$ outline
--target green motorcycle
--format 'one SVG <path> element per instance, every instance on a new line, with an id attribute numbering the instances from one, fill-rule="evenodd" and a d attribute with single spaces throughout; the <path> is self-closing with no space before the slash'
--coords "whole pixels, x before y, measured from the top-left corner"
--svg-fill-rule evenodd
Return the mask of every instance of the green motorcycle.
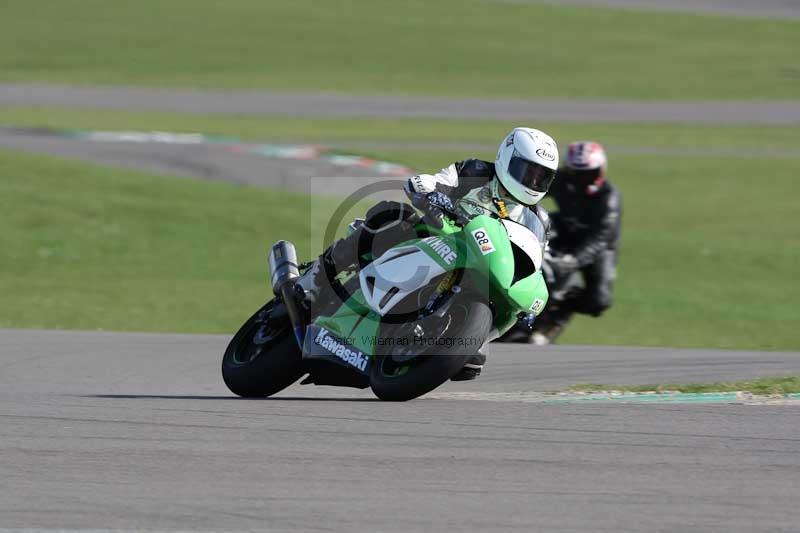
<path id="1" fill-rule="evenodd" d="M 441 224 L 427 224 L 427 217 L 416 227 L 418 238 L 400 243 L 375 257 L 365 254 L 359 267 L 339 273 L 330 272 L 331 293 L 311 310 L 297 281 L 315 262 L 298 264 L 293 244 L 286 241 L 275 243 L 270 254 L 271 281 L 276 297 L 256 312 L 235 334 L 222 359 L 222 375 L 229 390 L 242 397 L 265 397 L 276 393 L 308 374 L 303 383 L 369 388 L 382 400 L 405 401 L 427 393 L 453 377 L 487 343 L 503 334 L 523 315 L 542 312 L 549 295 L 541 271 L 543 256 L 543 229 L 505 219 L 476 203 L 461 199 L 452 212 L 445 212 Z"/>

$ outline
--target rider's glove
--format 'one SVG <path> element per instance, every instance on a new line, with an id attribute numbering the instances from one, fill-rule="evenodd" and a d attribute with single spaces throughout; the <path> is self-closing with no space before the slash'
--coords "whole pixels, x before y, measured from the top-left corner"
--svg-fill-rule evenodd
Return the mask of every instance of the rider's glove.
<path id="1" fill-rule="evenodd" d="M 409 197 L 415 207 L 426 213 L 425 221 L 429 224 L 440 229 L 443 227 L 443 210 L 454 211 L 454 205 L 451 199 L 446 195 L 440 192 L 435 191 L 427 193 L 410 193 Z"/>
<path id="2" fill-rule="evenodd" d="M 443 193 L 436 191 L 426 194 L 426 199 L 429 206 L 451 212 L 454 210 L 454 205 L 452 201 L 448 196 Z"/>
<path id="3" fill-rule="evenodd" d="M 451 212 L 454 210 L 454 204 L 448 196 L 440 192 L 435 191 L 425 195 L 424 204 L 421 209 L 426 212 L 425 220 L 430 224 L 438 229 L 442 229 L 444 225 L 444 211 Z"/>
<path id="4" fill-rule="evenodd" d="M 562 278 L 569 275 L 577 269 L 578 267 L 576 258 L 570 254 L 565 254 L 551 257 L 548 262 L 549 265 L 553 272 L 556 279 Z"/>

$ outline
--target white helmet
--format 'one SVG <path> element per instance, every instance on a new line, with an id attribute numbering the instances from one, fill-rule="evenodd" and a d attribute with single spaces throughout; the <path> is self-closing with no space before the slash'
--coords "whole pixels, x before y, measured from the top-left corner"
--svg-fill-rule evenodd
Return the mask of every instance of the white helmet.
<path id="1" fill-rule="evenodd" d="M 500 144 L 495 163 L 495 173 L 500 182 L 513 198 L 520 203 L 529 206 L 535 205 L 544 197 L 553 181 L 559 162 L 559 154 L 555 141 L 547 134 L 539 130 L 529 128 L 519 127 L 512 130 Z"/>

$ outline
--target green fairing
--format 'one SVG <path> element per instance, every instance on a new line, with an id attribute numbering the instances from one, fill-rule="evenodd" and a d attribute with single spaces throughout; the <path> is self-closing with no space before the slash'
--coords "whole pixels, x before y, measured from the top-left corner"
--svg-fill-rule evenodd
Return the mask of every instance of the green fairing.
<path id="1" fill-rule="evenodd" d="M 357 290 L 331 317 L 321 316 L 314 320 L 316 324 L 327 329 L 346 341 L 350 345 L 369 355 L 373 355 L 376 347 L 376 343 L 379 335 L 380 316 L 365 305 L 361 291 Z"/>
<path id="2" fill-rule="evenodd" d="M 495 309 L 495 327 L 502 334 L 512 326 L 521 312 L 530 312 L 538 299 L 537 313 L 543 309 L 548 297 L 546 285 L 540 271 L 518 281 L 512 285 L 515 267 L 514 256 L 507 232 L 501 221 L 485 215 L 481 215 L 474 218 L 462 228 L 448 221 L 439 229 L 426 227 L 427 233 L 433 236 L 422 239 L 414 239 L 398 244 L 397 247 L 416 245 L 447 271 L 465 269 L 465 274 L 461 282 L 485 296 Z M 367 306 L 359 289 L 331 316 L 322 316 L 315 319 L 316 324 L 326 328 L 365 354 L 374 355 L 380 335 L 380 315 Z M 483 239 L 484 250 L 478 242 L 479 237 Z"/>
<path id="3" fill-rule="evenodd" d="M 489 298 L 495 304 L 496 320 L 496 327 L 502 333 L 514 324 L 520 312 L 529 312 L 537 299 L 542 301 L 538 310 L 540 313 L 548 298 L 548 292 L 540 270 L 535 273 L 512 284 L 514 273 L 514 258 L 507 232 L 499 220 L 486 216 L 478 216 L 470 221 L 463 231 L 471 244 L 469 248 L 471 252 L 469 260 L 471 266 L 474 270 L 483 274 L 490 283 Z M 477 230 L 485 231 L 496 251 L 483 254 L 472 232 Z"/>
<path id="4" fill-rule="evenodd" d="M 519 305 L 524 309 L 531 309 L 538 298 L 541 302 L 536 314 L 540 313 L 548 299 L 549 293 L 541 272 L 538 272 L 533 275 L 520 280 L 509 289 L 509 296 Z"/>
<path id="5" fill-rule="evenodd" d="M 400 246 L 415 244 L 446 270 L 450 271 L 459 268 L 466 268 L 471 286 L 485 295 L 494 304 L 496 313 L 496 326 L 499 331 L 503 332 L 512 326 L 520 312 L 529 312 L 536 301 L 541 300 L 536 312 L 541 312 L 548 298 L 548 291 L 541 272 L 537 272 L 512 284 L 514 273 L 514 258 L 507 232 L 500 221 L 489 216 L 481 215 L 472 219 L 463 229 L 451 224 L 445 224 L 441 230 L 429 229 L 435 237 L 404 242 Z M 491 246 L 483 253 L 474 235 L 479 230 L 485 232 Z M 456 252 L 456 259 L 449 263 L 442 257 L 443 245 Z"/>

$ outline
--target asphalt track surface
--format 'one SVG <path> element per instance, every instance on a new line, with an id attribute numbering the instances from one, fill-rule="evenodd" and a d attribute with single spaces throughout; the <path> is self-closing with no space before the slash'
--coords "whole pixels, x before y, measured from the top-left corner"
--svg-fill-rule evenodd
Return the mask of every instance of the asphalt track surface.
<path id="1" fill-rule="evenodd" d="M 0 105 L 31 106 L 63 106 L 82 108 L 218 114 L 279 115 L 302 117 L 347 117 L 474 119 L 558 121 L 571 122 L 631 122 L 787 124 L 800 124 L 800 102 L 663 102 L 506 100 L 493 98 L 466 98 L 289 93 L 147 88 L 58 86 L 52 85 L 2 83 L 0 87 Z"/>
<path id="2" fill-rule="evenodd" d="M 294 385 L 272 400 L 235 400 L 222 384 L 218 367 L 228 336 L 0 330 L 0 528 L 146 530 L 395 531 L 796 531 L 800 520 L 800 411 L 792 405 L 714 405 L 552 404 L 471 400 L 423 399 L 401 404 L 376 402 L 369 391 Z M 746 378 L 758 374 L 798 373 L 800 354 L 573 347 L 538 349 L 518 346 L 491 352 L 485 375 L 473 382 L 445 385 L 440 391 L 492 392 L 553 389 L 584 381 L 631 382 Z"/>
<path id="3" fill-rule="evenodd" d="M 403 183 L 412 174 L 410 170 L 402 176 L 391 173 L 380 173 L 376 167 L 364 168 L 357 165 L 334 164 L 323 158 L 295 159 L 265 156 L 249 149 L 259 147 L 254 143 L 178 143 L 123 141 L 95 141 L 74 137 L 66 137 L 51 131 L 0 127 L 0 148 L 32 153 L 43 153 L 80 161 L 86 161 L 135 170 L 142 170 L 176 176 L 244 185 L 265 186 L 283 188 L 302 193 L 328 194 L 335 190 L 338 198 L 344 198 L 380 181 L 384 189 L 378 193 L 362 194 L 359 199 L 408 201 L 401 191 Z"/>
<path id="4" fill-rule="evenodd" d="M 313 177 L 337 177 L 336 191 L 346 195 L 382 176 L 374 170 L 351 165 L 345 166 L 328 163 L 324 159 L 314 158 L 309 160 L 268 157 L 249 151 L 257 144 L 241 143 L 178 143 L 126 141 L 95 141 L 74 137 L 66 137 L 48 130 L 0 128 L 0 147 L 17 151 L 48 154 L 76 160 L 85 160 L 112 166 L 212 181 L 220 181 L 243 185 L 280 187 L 308 193 L 311 189 Z"/>
<path id="5" fill-rule="evenodd" d="M 334 164 L 319 158 L 297 159 L 276 157 L 259 151 L 262 143 L 235 141 L 229 143 L 209 142 L 162 142 L 151 137 L 162 133 L 132 132 L 139 140 L 95 140 L 88 138 L 62 135 L 58 131 L 38 128 L 0 127 L 0 148 L 36 153 L 45 153 L 71 159 L 91 161 L 108 165 L 174 175 L 241 184 L 283 187 L 306 192 L 310 192 L 309 180 L 316 177 L 351 177 L 353 182 L 335 190 L 345 194 L 364 184 L 364 178 L 387 176 L 397 176 L 397 172 L 381 173 L 379 169 L 350 165 Z M 800 148 L 784 148 L 749 150 L 736 147 L 732 148 L 636 146 L 606 145 L 607 150 L 614 155 L 659 155 L 685 157 L 775 157 L 800 158 Z M 346 151 L 403 150 L 434 150 L 462 151 L 467 155 L 491 157 L 497 148 L 495 144 L 471 142 L 444 142 L 440 143 L 361 141 L 331 141 L 317 144 Z M 195 135 L 177 133 L 176 137 L 192 137 Z M 310 146 L 283 144 L 287 147 Z"/>

